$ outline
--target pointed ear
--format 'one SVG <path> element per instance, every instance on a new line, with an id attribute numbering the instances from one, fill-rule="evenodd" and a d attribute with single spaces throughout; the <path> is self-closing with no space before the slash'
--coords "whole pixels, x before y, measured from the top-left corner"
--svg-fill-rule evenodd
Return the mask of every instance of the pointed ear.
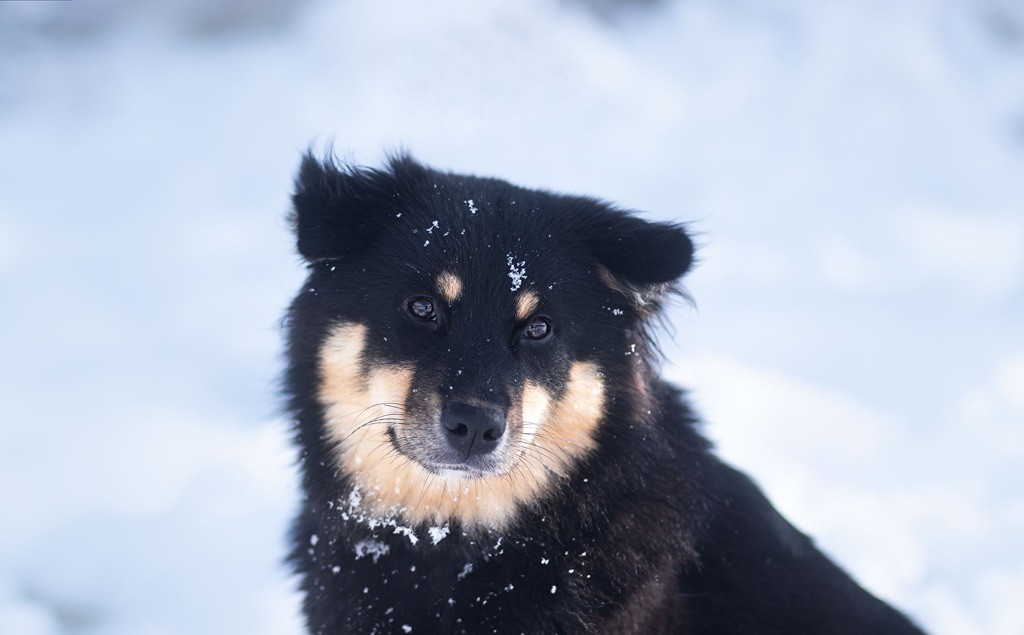
<path id="1" fill-rule="evenodd" d="M 331 160 L 319 161 L 308 151 L 303 157 L 295 182 L 295 188 L 292 196 L 293 212 L 291 218 L 296 235 L 298 252 L 309 262 L 344 257 L 364 247 L 374 239 L 379 229 L 377 208 L 380 202 L 382 172 L 339 168 Z"/>
<path id="2" fill-rule="evenodd" d="M 667 223 L 653 223 L 620 213 L 600 226 L 595 234 L 591 244 L 597 258 L 611 273 L 637 285 L 663 284 L 672 282 L 686 273 L 692 264 L 693 246 L 689 237 L 680 226 Z"/>
<path id="3" fill-rule="evenodd" d="M 607 284 L 617 290 L 635 298 L 641 306 L 657 300 L 663 293 L 671 288 L 674 282 L 689 270 L 693 262 L 694 247 L 690 238 L 681 226 L 669 223 L 645 221 L 618 210 L 607 210 L 600 215 L 591 232 L 590 245 L 593 253 L 602 269 L 601 274 Z"/>

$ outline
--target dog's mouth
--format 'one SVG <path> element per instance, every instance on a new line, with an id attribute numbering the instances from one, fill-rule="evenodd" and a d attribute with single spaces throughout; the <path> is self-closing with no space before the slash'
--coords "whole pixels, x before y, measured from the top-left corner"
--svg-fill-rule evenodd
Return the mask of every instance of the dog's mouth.
<path id="1" fill-rule="evenodd" d="M 417 461 L 425 470 L 432 474 L 439 476 L 452 476 L 462 478 L 475 478 L 484 476 L 489 473 L 473 467 L 463 464 L 431 463 L 422 461 Z"/>

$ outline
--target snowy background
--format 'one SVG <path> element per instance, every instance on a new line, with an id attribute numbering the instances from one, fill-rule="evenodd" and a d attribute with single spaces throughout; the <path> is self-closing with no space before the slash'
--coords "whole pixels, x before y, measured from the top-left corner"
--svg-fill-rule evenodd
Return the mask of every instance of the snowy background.
<path id="1" fill-rule="evenodd" d="M 780 508 L 873 591 L 901 606 L 935 634 L 1024 634 L 1024 8 L 1012 0 L 731 0 L 477 1 L 154 0 L 134 3 L 0 3 L 0 599 L 0 634 L 296 634 L 297 598 L 280 560 L 296 496 L 292 454 L 274 393 L 280 358 L 279 315 L 303 275 L 283 218 L 299 153 L 333 138 L 340 153 L 370 165 L 402 145 L 433 166 L 500 176 L 527 185 L 600 195 L 660 218 L 693 221 L 700 235 L 702 263 L 687 282 L 698 308 L 675 307 L 665 372 L 690 387 L 724 456 L 756 476 Z"/>

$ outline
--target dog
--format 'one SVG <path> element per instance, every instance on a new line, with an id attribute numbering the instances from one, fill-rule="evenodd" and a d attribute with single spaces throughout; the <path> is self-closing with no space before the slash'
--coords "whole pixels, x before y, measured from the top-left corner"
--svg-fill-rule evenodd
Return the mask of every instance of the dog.
<path id="1" fill-rule="evenodd" d="M 283 380 L 300 458 L 303 499 L 293 530 L 292 565 L 300 581 L 306 625 L 311 633 L 921 633 L 907 617 L 864 590 L 777 512 L 752 480 L 716 458 L 682 392 L 659 379 L 652 325 L 694 261 L 694 246 L 684 225 L 648 221 L 600 200 L 517 187 L 505 181 L 436 171 L 403 154 L 391 157 L 382 168 L 353 167 L 306 153 L 296 178 L 291 219 L 308 276 L 286 315 L 288 367 Z"/>

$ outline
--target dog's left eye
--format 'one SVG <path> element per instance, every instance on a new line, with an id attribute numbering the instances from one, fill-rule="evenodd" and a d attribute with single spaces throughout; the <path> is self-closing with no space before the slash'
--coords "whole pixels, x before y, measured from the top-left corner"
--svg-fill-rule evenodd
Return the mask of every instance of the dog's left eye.
<path id="1" fill-rule="evenodd" d="M 550 332 L 551 328 L 550 322 L 547 319 L 540 317 L 534 317 L 524 331 L 523 338 L 534 340 L 540 340 L 546 338 Z"/>

